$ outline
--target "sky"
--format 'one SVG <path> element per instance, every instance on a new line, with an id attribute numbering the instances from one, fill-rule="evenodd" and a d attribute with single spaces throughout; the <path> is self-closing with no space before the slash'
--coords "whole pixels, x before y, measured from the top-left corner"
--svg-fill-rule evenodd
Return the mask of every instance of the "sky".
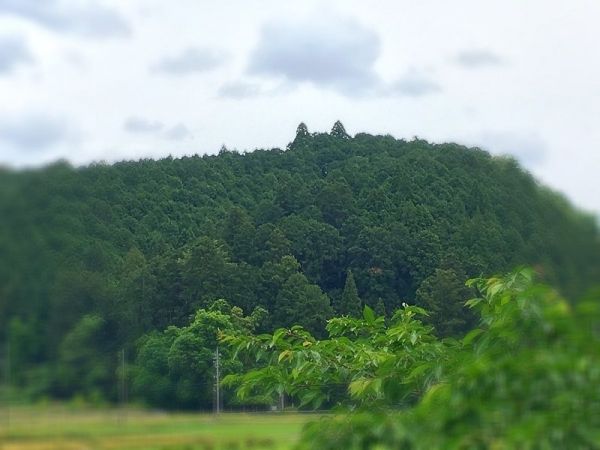
<path id="1" fill-rule="evenodd" d="M 434 142 L 455 142 L 513 156 L 541 182 L 566 194 L 575 205 L 600 215 L 600 3 L 596 0 L 452 0 L 388 1 L 320 0 L 229 0 L 215 3 L 201 0 L 0 0 L 0 165 L 18 168 L 39 166 L 64 158 L 76 165 L 141 158 L 216 153 L 222 145 L 241 151 L 284 146 L 293 139 L 297 125 L 303 120 L 311 131 L 329 131 L 336 120 L 341 120 L 349 133 L 389 134 L 409 140 L 416 136 Z"/>

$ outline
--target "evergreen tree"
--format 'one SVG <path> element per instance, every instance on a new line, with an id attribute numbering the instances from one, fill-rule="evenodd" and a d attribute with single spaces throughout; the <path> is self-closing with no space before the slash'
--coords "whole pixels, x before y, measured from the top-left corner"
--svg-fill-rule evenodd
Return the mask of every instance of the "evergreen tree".
<path id="1" fill-rule="evenodd" d="M 375 314 L 379 317 L 382 317 L 380 316 L 386 317 L 387 315 L 385 304 L 382 298 L 380 297 L 375 305 L 374 310 Z"/>
<path id="2" fill-rule="evenodd" d="M 331 136 L 338 138 L 345 139 L 349 139 L 350 137 L 346 131 L 345 128 L 342 123 L 338 120 L 334 124 L 330 133 Z"/>
<path id="3" fill-rule="evenodd" d="M 351 270 L 348 270 L 344 288 L 338 308 L 338 313 L 342 315 L 346 315 L 354 317 L 360 317 L 362 313 L 362 307 L 353 275 Z"/>
<path id="4" fill-rule="evenodd" d="M 192 310 L 207 304 L 215 299 L 225 297 L 229 277 L 234 267 L 231 263 L 226 248 L 219 241 L 206 237 L 202 237 L 186 250 L 180 260 L 183 286 L 183 295 L 188 313 Z"/>
<path id="5" fill-rule="evenodd" d="M 250 262 L 254 250 L 253 246 L 255 233 L 255 226 L 251 218 L 245 210 L 239 207 L 234 207 L 229 212 L 228 216 L 225 221 L 223 229 L 223 236 L 225 240 L 229 245 L 231 249 L 231 253 L 235 260 Z"/>
<path id="6" fill-rule="evenodd" d="M 310 134 L 306 125 L 303 121 L 298 126 L 297 128 L 295 137 L 293 142 L 289 144 L 288 145 L 287 149 L 289 149 L 293 148 L 298 145 L 304 143 L 310 136 Z"/>
<path id="7" fill-rule="evenodd" d="M 291 242 L 287 239 L 285 235 L 280 228 L 276 227 L 271 233 L 266 243 L 266 250 L 267 260 L 272 261 L 280 261 L 282 257 L 291 254 Z"/>
<path id="8" fill-rule="evenodd" d="M 340 227 L 353 210 L 353 196 L 352 191 L 348 184 L 345 180 L 327 183 L 317 197 L 316 203 L 320 210 L 324 221 L 335 227 Z"/>
<path id="9" fill-rule="evenodd" d="M 309 132 L 307 127 L 305 123 L 301 122 L 298 126 L 296 132 L 296 139 L 298 139 L 305 138 L 309 136 Z"/>
<path id="10" fill-rule="evenodd" d="M 154 283 L 153 275 L 150 272 L 148 263 L 145 257 L 138 249 L 134 247 L 124 257 L 121 271 L 122 275 L 121 288 L 119 317 L 115 317 L 116 320 L 121 319 L 124 325 L 122 330 L 120 330 L 121 336 L 134 336 L 138 333 L 148 331 L 152 324 L 152 317 L 154 313 L 152 302 Z M 108 309 L 107 314 L 112 313 Z"/>
<path id="11" fill-rule="evenodd" d="M 274 315 L 274 320 L 278 327 L 290 327 L 294 325 L 301 325 L 312 333 L 319 336 L 323 335 L 326 320 L 332 316 L 332 312 L 329 298 L 317 285 L 311 284 L 305 276 L 301 273 L 294 273 L 287 280 L 279 292 L 276 301 L 276 307 Z"/>
<path id="12" fill-rule="evenodd" d="M 472 291 L 465 284 L 465 276 L 452 269 L 436 269 L 434 273 L 423 281 L 416 293 L 417 304 L 430 312 L 429 321 L 436 329 L 438 336 L 457 336 L 467 331 L 473 324 L 474 318 L 471 312 L 464 305 L 465 299 L 472 297 Z"/>

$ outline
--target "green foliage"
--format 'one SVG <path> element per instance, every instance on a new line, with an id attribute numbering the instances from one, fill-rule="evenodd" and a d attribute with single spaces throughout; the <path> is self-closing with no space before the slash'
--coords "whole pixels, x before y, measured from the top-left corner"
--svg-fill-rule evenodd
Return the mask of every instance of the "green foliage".
<path id="1" fill-rule="evenodd" d="M 339 315 L 345 315 L 355 317 L 359 316 L 361 311 L 361 300 L 360 300 L 352 271 L 348 271 L 343 292 L 336 311 Z"/>
<path id="2" fill-rule="evenodd" d="M 288 326 L 295 324 L 299 324 L 314 333 L 320 333 L 324 329 L 325 321 L 332 316 L 332 311 L 329 298 L 321 290 L 317 285 L 311 284 L 303 274 L 299 273 L 294 273 L 286 280 L 279 291 L 276 301 L 274 320 L 278 323 Z"/>
<path id="3" fill-rule="evenodd" d="M 303 121 L 298 126 L 296 131 L 296 135 L 294 140 L 293 145 L 298 145 L 305 141 L 310 135 L 310 134 L 306 125 Z"/>
<path id="4" fill-rule="evenodd" d="M 223 299 L 213 302 L 209 309 L 199 309 L 190 324 L 183 327 L 171 326 L 161 333 L 153 332 L 141 338 L 138 353 L 133 370 L 134 395 L 148 403 L 166 408 L 211 408 L 213 399 L 213 391 L 215 384 L 214 361 L 215 353 L 218 347 L 218 337 L 220 333 L 234 333 L 244 335 L 253 331 L 261 324 L 257 321 L 264 320 L 264 310 L 259 308 L 250 316 L 244 316 L 240 308 L 232 307 Z M 221 357 L 221 373 L 226 374 L 240 371 L 243 367 L 241 361 L 230 358 L 227 349 L 220 349 Z"/>
<path id="5" fill-rule="evenodd" d="M 225 241 L 229 244 L 232 254 L 240 261 L 250 262 L 253 257 L 253 248 L 256 230 L 253 221 L 246 211 L 238 207 L 231 209 L 224 225 L 223 233 Z"/>
<path id="6" fill-rule="evenodd" d="M 350 137 L 347 133 L 342 123 L 338 120 L 334 124 L 330 134 L 331 134 L 332 137 L 344 139 L 349 139 Z"/>
<path id="7" fill-rule="evenodd" d="M 297 325 L 288 329 L 282 328 L 273 333 L 255 336 L 224 333 L 222 341 L 244 356 L 248 351 L 259 367 L 243 375 L 231 375 L 224 380 L 225 386 L 238 385 L 238 394 L 241 398 L 258 394 L 274 397 L 284 392 L 289 396 L 298 400 L 301 406 L 363 405 L 376 406 L 409 404 L 416 395 L 430 385 L 434 378 L 425 375 L 423 367 L 430 368 L 430 373 L 445 358 L 445 346 L 432 335 L 432 328 L 423 324 L 417 317 L 424 315 L 425 311 L 415 306 L 408 306 L 398 311 L 387 325 L 384 317 L 377 317 L 371 308 L 365 306 L 361 318 L 344 317 L 331 319 L 327 324 L 328 339 L 318 340 L 302 327 Z"/>
<path id="8" fill-rule="evenodd" d="M 345 180 L 341 181 L 328 182 L 322 189 L 316 198 L 318 206 L 321 212 L 322 217 L 325 222 L 337 228 L 341 227 L 347 219 L 353 213 L 354 207 L 354 200 L 352 190 Z"/>
<path id="9" fill-rule="evenodd" d="M 376 304 L 375 303 L 374 312 L 379 316 L 387 317 L 387 312 L 385 304 L 383 301 L 383 299 L 379 298 Z"/>
<path id="10" fill-rule="evenodd" d="M 464 305 L 464 299 L 472 295 L 471 289 L 465 286 L 465 278 L 452 269 L 436 269 L 434 273 L 425 279 L 416 292 L 416 302 L 429 312 L 429 321 L 435 328 L 438 334 L 442 336 L 459 336 L 469 330 L 474 323 L 474 317 Z"/>
<path id="11" fill-rule="evenodd" d="M 253 389 L 271 390 L 277 385 L 306 401 L 323 397 L 319 391 L 295 390 L 299 383 L 311 383 L 316 372 L 319 379 L 331 380 L 328 370 L 334 366 L 333 373 L 343 373 L 348 392 L 343 401 L 364 406 L 352 414 L 325 419 L 306 428 L 299 448 L 395 449 L 546 448 L 588 449 L 600 446 L 600 393 L 597 388 L 600 378 L 600 334 L 600 299 L 592 297 L 573 307 L 548 286 L 533 282 L 531 269 L 521 269 L 503 277 L 472 280 L 469 284 L 478 291 L 478 296 L 466 303 L 481 316 L 479 325 L 458 341 L 437 341 L 415 317 L 424 312 L 414 306 L 397 311 L 389 328 L 366 307 L 362 321 L 344 318 L 330 320 L 328 327 L 331 339 L 317 342 L 300 329 L 278 330 L 272 337 L 242 338 L 228 337 L 224 340 L 242 349 L 249 348 L 259 352 L 266 366 L 242 376 L 230 377 L 227 382 L 239 384 L 239 395 Z M 384 335 L 387 350 L 378 355 L 369 343 Z M 409 394 L 414 402 L 397 402 Z"/>
<path id="12" fill-rule="evenodd" d="M 542 187 L 514 161 L 452 144 L 433 145 L 422 140 L 407 141 L 360 133 L 351 138 L 339 123 L 331 133 L 311 133 L 302 125 L 288 151 L 275 149 L 242 153 L 224 150 L 219 155 L 132 161 L 75 168 L 62 161 L 39 170 L 0 170 L 0 317 L 0 348 L 10 338 L 19 377 L 15 381 L 43 396 L 67 396 L 84 387 L 76 383 L 73 390 L 58 382 L 69 363 L 60 354 L 68 336 L 86 316 L 102 318 L 103 329 L 90 338 L 90 366 L 95 356 L 106 377 L 97 377 L 99 394 L 114 400 L 118 361 L 115 355 L 123 348 L 132 356 L 140 337 L 164 330 L 169 326 L 184 327 L 199 308 L 207 308 L 218 297 L 248 312 L 259 306 L 269 313 L 261 326 L 260 332 L 300 323 L 319 336 L 324 336 L 324 320 L 332 315 L 328 298 L 337 304 L 343 295 L 347 275 L 351 270 L 361 301 L 381 314 L 398 309 L 403 302 L 428 305 L 432 315 L 423 321 L 436 326 L 438 335 L 455 334 L 469 327 L 471 319 L 461 306 L 464 278 L 506 271 L 521 263 L 538 267 L 545 279 L 571 298 L 577 298 L 600 280 L 600 238 L 595 220 L 573 209 L 562 197 Z"/>
<path id="13" fill-rule="evenodd" d="M 225 288 L 227 280 L 236 267 L 230 263 L 228 251 L 216 240 L 204 237 L 196 242 L 189 250 L 184 253 L 180 261 L 181 267 L 181 277 L 184 285 L 183 296 L 187 304 L 193 309 L 203 306 L 215 298 L 220 298 L 226 295 Z"/>
<path id="14" fill-rule="evenodd" d="M 107 348 L 106 343 L 110 338 L 110 332 L 104 319 L 98 316 L 86 315 L 67 334 L 60 347 L 58 357 L 55 383 L 57 391 L 63 396 L 69 396 L 76 393 L 93 398 L 101 397 L 102 392 L 111 392 L 113 361 L 117 360 L 117 351 L 107 353 L 103 351 Z"/>

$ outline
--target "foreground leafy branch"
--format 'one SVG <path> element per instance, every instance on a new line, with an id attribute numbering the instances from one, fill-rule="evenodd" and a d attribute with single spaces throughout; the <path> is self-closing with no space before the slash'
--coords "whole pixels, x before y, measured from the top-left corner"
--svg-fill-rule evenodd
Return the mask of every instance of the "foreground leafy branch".
<path id="1" fill-rule="evenodd" d="M 227 383 L 237 385 L 239 396 L 256 391 L 271 393 L 285 392 L 313 406 L 332 401 L 353 407 L 355 413 L 331 417 L 306 428 L 298 447 L 328 449 L 448 449 L 497 448 L 501 449 L 600 448 L 600 313 L 598 299 L 586 299 L 572 306 L 550 288 L 534 282 L 532 270 L 521 269 L 503 277 L 471 280 L 469 284 L 478 291 L 479 296 L 465 303 L 480 316 L 479 326 L 457 341 L 435 339 L 431 329 L 417 319 L 426 312 L 413 306 L 406 306 L 395 314 L 389 325 L 366 307 L 362 319 L 337 318 L 328 323 L 329 339 L 318 341 L 298 327 L 256 337 L 223 336 L 223 340 L 243 352 L 253 352 L 261 368 L 242 375 L 229 377 Z M 336 383 L 345 387 L 344 395 L 333 396 L 331 388 Z"/>
<path id="2" fill-rule="evenodd" d="M 257 336 L 223 335 L 222 342 L 234 347 L 237 353 L 249 353 L 254 357 L 259 368 L 242 375 L 231 375 L 224 380 L 225 385 L 238 385 L 237 393 L 242 398 L 257 392 L 275 395 L 286 394 L 300 401 L 301 406 L 308 405 L 317 408 L 324 404 L 329 406 L 342 404 L 354 407 L 366 404 L 370 406 L 404 405 L 435 380 L 437 370 L 450 348 L 448 343 L 439 340 L 434 336 L 432 327 L 425 325 L 417 318 L 427 313 L 420 308 L 408 305 L 397 312 L 387 324 L 383 317 L 376 317 L 372 309 L 365 305 L 362 318 L 341 317 L 330 320 L 327 325 L 328 339 L 318 340 L 301 327 L 295 326 L 289 329 L 278 329 L 272 335 L 265 334 Z"/>

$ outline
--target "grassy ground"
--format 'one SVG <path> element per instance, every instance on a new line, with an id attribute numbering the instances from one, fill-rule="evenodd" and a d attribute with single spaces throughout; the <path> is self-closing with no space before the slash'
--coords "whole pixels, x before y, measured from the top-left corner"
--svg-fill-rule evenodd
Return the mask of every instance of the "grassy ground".
<path id="1" fill-rule="evenodd" d="M 235 450 L 262 449 L 285 450 L 290 448 L 298 436 L 303 424 L 311 418 L 305 415 L 268 413 L 262 414 L 248 414 L 224 413 L 217 417 L 206 414 L 171 414 L 138 410 L 121 411 L 117 410 L 100 410 L 54 406 L 42 407 L 21 407 L 11 409 L 9 422 L 6 410 L 0 410 L 0 450 L 7 450 L 215 450 Z"/>

